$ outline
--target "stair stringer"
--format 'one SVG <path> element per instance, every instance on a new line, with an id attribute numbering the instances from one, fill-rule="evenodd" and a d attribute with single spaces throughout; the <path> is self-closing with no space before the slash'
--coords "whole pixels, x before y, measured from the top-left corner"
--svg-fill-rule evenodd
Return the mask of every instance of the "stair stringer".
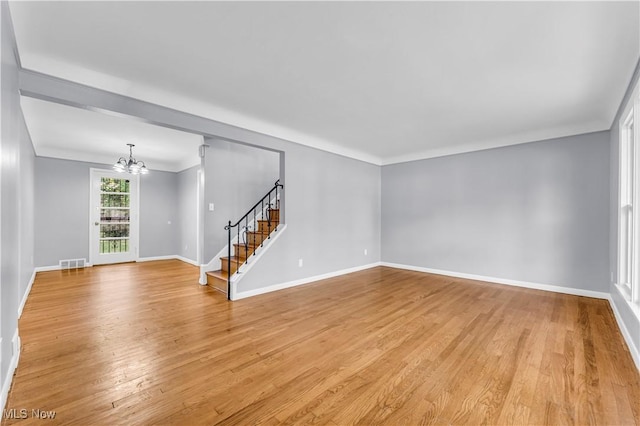
<path id="1" fill-rule="evenodd" d="M 228 245 L 225 245 L 218 253 L 217 252 L 208 263 L 200 265 L 199 285 L 207 285 L 207 279 L 206 272 L 218 270 L 222 267 L 220 258 L 228 255 Z M 248 231 L 255 231 L 258 227 L 257 221 L 265 218 L 269 205 L 265 205 L 264 207 L 254 218 L 248 225 Z M 238 243 L 238 235 L 237 235 L 231 239 L 231 255 L 235 257 L 235 251 L 233 245 Z M 278 230 L 278 233 L 283 224 L 279 224 L 274 230 Z M 279 195 L 275 202 L 279 202 L 280 198 Z M 235 274 L 232 277 L 232 283 L 234 278 Z M 274 231 L 272 231 L 272 240 Z M 256 256 L 258 256 L 257 251 L 256 249 Z"/>
<path id="2" fill-rule="evenodd" d="M 238 270 L 238 271 L 231 276 L 231 289 L 230 298 L 232 301 L 236 299 L 237 288 L 238 284 L 247 274 L 260 259 L 271 247 L 280 236 L 285 232 L 287 225 L 285 224 L 279 224 L 272 232 L 269 238 L 265 240 L 263 245 L 257 247 L 253 255 L 251 255 L 248 259 Z"/>

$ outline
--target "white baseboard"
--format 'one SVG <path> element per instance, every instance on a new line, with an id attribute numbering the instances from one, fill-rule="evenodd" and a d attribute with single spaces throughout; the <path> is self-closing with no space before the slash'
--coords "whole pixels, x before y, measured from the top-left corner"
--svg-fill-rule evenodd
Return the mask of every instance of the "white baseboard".
<path id="1" fill-rule="evenodd" d="M 135 262 L 145 262 L 165 260 L 179 260 L 190 264 L 195 266 L 199 266 L 197 262 L 195 261 L 179 255 L 166 255 L 164 256 L 158 256 L 138 258 Z"/>
<path id="2" fill-rule="evenodd" d="M 414 271 L 454 277 L 501 284 L 553 292 L 604 299 L 609 300 L 609 293 L 559 286 L 535 283 L 470 274 L 435 269 L 394 263 L 386 262 L 378 262 L 353 268 L 346 269 L 329 273 L 292 281 L 258 289 L 241 292 L 237 292 L 233 300 L 237 300 L 257 295 L 292 287 L 316 281 L 363 270 L 378 266 L 383 266 Z"/>
<path id="3" fill-rule="evenodd" d="M 159 256 L 138 258 L 135 262 L 145 262 L 163 260 L 167 260 L 176 259 L 191 264 L 195 266 L 199 266 L 196 261 L 177 255 L 167 255 L 165 256 Z M 60 265 L 53 265 L 49 266 L 45 266 L 35 267 L 34 270 L 35 273 L 40 272 L 45 272 L 52 271 L 61 270 Z M 94 265 L 87 263 L 84 267 L 91 267 Z"/>
<path id="4" fill-rule="evenodd" d="M 336 271 L 324 274 L 314 276 L 291 281 L 262 288 L 235 293 L 233 300 L 238 300 L 258 295 L 289 288 L 322 280 L 359 271 L 376 267 L 382 265 L 378 262 Z"/>
<path id="5" fill-rule="evenodd" d="M 271 249 L 275 242 L 277 240 L 284 234 L 287 228 L 287 224 L 279 224 L 276 229 L 276 232 L 273 232 L 268 240 L 265 240 L 264 244 L 257 247 L 254 254 L 250 257 L 251 261 L 243 264 L 240 268 L 237 274 L 232 276 L 231 296 L 231 300 L 237 300 L 237 296 L 236 296 L 238 284 L 246 275 L 267 251 Z"/>
<path id="6" fill-rule="evenodd" d="M 20 318 L 22 314 L 25 305 L 28 297 L 32 288 L 33 284 L 35 280 L 36 272 L 35 268 L 32 274 L 28 285 L 26 289 L 18 309 L 18 318 Z"/>
<path id="7" fill-rule="evenodd" d="M 454 277 L 514 286 L 561 293 L 589 297 L 609 300 L 609 293 L 559 286 L 506 279 L 478 275 L 463 273 L 435 269 L 408 265 L 386 262 L 381 262 L 381 266 L 385 266 L 394 268 Z"/>
<path id="8" fill-rule="evenodd" d="M 609 297 L 608 299 L 618 325 L 622 335 L 626 342 L 632 357 L 637 368 L 640 372 L 640 353 L 639 348 L 635 346 L 634 340 L 632 338 L 630 333 L 627 328 L 625 323 L 612 297 Z"/>
<path id="9" fill-rule="evenodd" d="M 611 306 L 619 328 L 627 344 L 636 367 L 640 370 L 640 351 L 635 345 L 618 309 L 613 300 L 610 293 L 593 291 L 581 289 L 520 281 L 468 274 L 400 264 L 385 262 L 381 262 L 381 266 L 385 266 L 395 268 L 435 274 L 467 279 L 490 282 L 553 292 L 604 299 L 608 300 Z"/>
<path id="10" fill-rule="evenodd" d="M 165 256 L 160 256 L 142 257 L 137 259 L 136 262 L 148 262 L 152 261 L 169 260 L 176 259 L 176 255 L 163 255 Z"/>
<path id="11" fill-rule="evenodd" d="M 49 266 L 45 266 L 35 267 L 34 270 L 36 273 L 39 272 L 47 272 L 51 271 L 62 270 L 59 265 L 53 265 Z M 82 269 L 92 267 L 93 265 L 89 263 L 85 263 L 84 268 L 76 268 L 78 269 Z M 75 268 L 71 268 L 68 270 L 77 269 Z M 67 268 L 63 269 L 67 271 Z"/>
<path id="12" fill-rule="evenodd" d="M 47 266 L 35 267 L 34 270 L 36 273 L 39 272 L 46 272 L 51 271 L 60 270 L 60 266 L 58 265 L 53 265 L 51 266 Z"/>
<path id="13" fill-rule="evenodd" d="M 191 259 L 178 255 L 174 257 L 183 262 L 199 267 L 200 265 L 195 261 Z"/>
<path id="14" fill-rule="evenodd" d="M 11 386 L 14 373 L 19 361 L 20 355 L 20 339 L 17 328 L 12 339 L 13 350 L 13 354 L 10 362 L 8 370 L 2 384 L 2 388 L 0 392 L 0 405 L 4 410 L 6 404 Z M 1 345 L 1 338 L 0 343 Z"/>
<path id="15" fill-rule="evenodd" d="M 193 265 L 198 266 L 197 262 L 182 256 L 178 255 L 167 255 L 163 256 L 142 257 L 137 259 L 136 262 L 145 262 L 163 260 L 169 260 L 176 259 Z M 50 266 L 43 266 L 35 268 L 35 272 L 43 272 L 59 270 L 61 269 L 59 265 L 54 265 Z M 90 267 L 93 265 L 88 263 L 84 267 Z"/>
<path id="16" fill-rule="evenodd" d="M 145 262 L 163 260 L 169 260 L 176 259 L 191 264 L 195 266 L 199 266 L 196 261 L 177 255 L 168 255 L 164 256 L 160 256 L 146 257 L 138 258 L 135 262 Z M 34 272 L 45 272 L 52 271 L 61 270 L 60 265 L 53 265 L 49 266 L 42 266 L 34 268 Z M 84 267 L 92 267 L 92 264 L 87 263 Z"/>

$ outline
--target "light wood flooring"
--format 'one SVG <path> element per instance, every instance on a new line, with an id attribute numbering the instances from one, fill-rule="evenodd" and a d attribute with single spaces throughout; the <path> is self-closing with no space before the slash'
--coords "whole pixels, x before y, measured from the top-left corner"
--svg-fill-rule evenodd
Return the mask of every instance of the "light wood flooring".
<path id="1" fill-rule="evenodd" d="M 76 271 L 38 273 L 19 325 L 23 349 L 6 408 L 55 410 L 55 420 L 5 420 L 5 424 L 145 425 L 150 424 L 308 424 L 493 424 L 577 424 L 630 425 L 640 423 L 640 378 L 606 301 L 380 267 L 231 303 L 219 292 L 197 285 L 198 269 L 179 261 L 154 262 L 95 267 Z"/>

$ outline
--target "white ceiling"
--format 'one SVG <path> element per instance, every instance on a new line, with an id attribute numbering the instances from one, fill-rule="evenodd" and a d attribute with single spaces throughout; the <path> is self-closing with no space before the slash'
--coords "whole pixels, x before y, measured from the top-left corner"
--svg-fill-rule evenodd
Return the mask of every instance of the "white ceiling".
<path id="1" fill-rule="evenodd" d="M 383 164 L 608 129 L 640 56 L 640 11 L 639 2 L 172 2 L 10 2 L 23 67 L 57 76 L 379 164 Z M 74 132 L 76 123 L 69 121 L 67 132 Z"/>
<path id="2" fill-rule="evenodd" d="M 149 124 L 139 121 L 26 97 L 21 97 L 21 104 L 27 126 L 33 142 L 35 151 L 38 156 L 58 158 L 107 164 L 113 164 L 121 157 L 129 158 L 128 143 L 134 143 L 133 153 L 135 158 L 144 162 L 149 169 L 177 172 L 200 163 L 198 148 L 203 142 L 202 136 L 182 132 Z"/>

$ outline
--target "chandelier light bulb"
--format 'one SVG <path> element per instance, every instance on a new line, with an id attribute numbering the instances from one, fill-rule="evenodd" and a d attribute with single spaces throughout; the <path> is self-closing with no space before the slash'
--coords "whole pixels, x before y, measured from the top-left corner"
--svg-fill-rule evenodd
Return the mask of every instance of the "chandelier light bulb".
<path id="1" fill-rule="evenodd" d="M 132 148 L 136 145 L 132 144 L 128 144 L 130 151 L 130 155 L 128 160 L 121 156 L 118 161 L 113 165 L 113 169 L 118 172 L 123 173 L 125 172 L 136 175 L 139 174 L 148 174 L 149 171 L 143 161 L 138 161 L 134 158 L 132 152 Z"/>

